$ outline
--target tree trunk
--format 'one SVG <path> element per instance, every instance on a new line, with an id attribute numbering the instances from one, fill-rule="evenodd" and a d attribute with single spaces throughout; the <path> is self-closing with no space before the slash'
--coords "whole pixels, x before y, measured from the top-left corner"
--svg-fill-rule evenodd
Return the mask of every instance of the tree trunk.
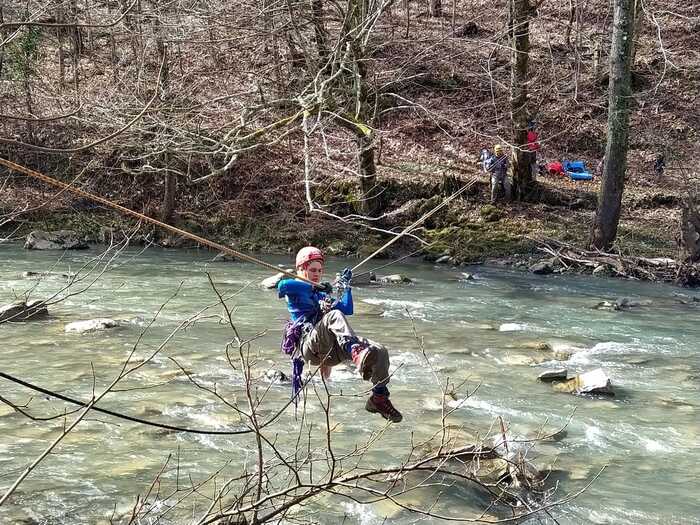
<path id="1" fill-rule="evenodd" d="M 683 200 L 682 205 L 681 230 L 681 242 L 686 255 L 689 262 L 696 262 L 700 261 L 700 208 L 697 196 L 691 194 Z"/>
<path id="2" fill-rule="evenodd" d="M 322 0 L 311 0 L 311 6 L 312 24 L 314 28 L 314 38 L 317 50 L 318 56 L 321 62 L 325 61 L 328 55 L 328 49 L 326 41 L 326 35 L 323 16 L 323 7 Z"/>
<path id="3" fill-rule="evenodd" d="M 175 174 L 169 171 L 166 171 L 164 185 L 164 191 L 162 211 L 162 220 L 167 223 L 171 223 L 175 211 L 177 187 L 177 179 Z M 163 156 L 163 160 L 166 170 L 168 169 L 169 157 L 166 152 Z"/>
<path id="4" fill-rule="evenodd" d="M 5 46 L 0 46 L 0 81 L 2 78 L 3 67 L 4 59 L 4 52 Z M 4 23 L 3 4 L 0 3 L 0 27 Z M 3 41 L 5 40 L 5 31 L 0 31 L 0 40 Z"/>
<path id="5" fill-rule="evenodd" d="M 356 137 L 359 181 L 361 190 L 358 209 L 364 215 L 372 216 L 376 214 L 378 207 L 376 180 L 375 145 L 375 136 L 371 126 L 372 114 L 372 108 L 368 101 L 367 78 L 367 68 L 365 60 L 365 50 L 360 42 L 355 39 L 350 41 L 352 52 L 353 68 L 352 75 L 346 75 L 348 86 L 355 100 L 355 114 L 345 119 L 340 119 L 340 124 L 352 130 Z M 365 22 L 369 7 L 369 0 L 352 0 L 348 8 L 352 14 L 347 20 L 342 34 L 349 35 L 352 29 L 360 26 Z"/>
<path id="6" fill-rule="evenodd" d="M 377 210 L 376 199 L 377 192 L 376 183 L 376 174 L 374 138 L 372 132 L 359 137 L 357 141 L 358 149 L 358 160 L 361 196 L 360 209 L 363 214 L 371 216 L 375 214 Z"/>
<path id="7" fill-rule="evenodd" d="M 633 0 L 634 33 L 634 37 L 632 39 L 631 48 L 630 55 L 631 53 L 630 66 L 632 68 L 634 68 L 636 57 L 637 47 L 638 49 L 639 34 L 641 30 L 643 18 L 642 17 L 643 12 L 643 8 L 641 0 Z"/>
<path id="8" fill-rule="evenodd" d="M 174 214 L 176 201 L 177 182 L 176 175 L 169 170 L 170 158 L 167 149 L 162 155 L 162 162 L 165 172 L 163 201 L 161 214 L 163 222 L 171 223 Z M 155 21 L 156 44 L 159 58 L 163 65 L 159 81 L 161 90 L 161 100 L 167 103 L 169 102 L 169 74 L 168 49 L 164 42 L 163 30 L 159 17 Z"/>
<path id="9" fill-rule="evenodd" d="M 615 241 L 620 216 L 626 166 L 628 143 L 629 102 L 631 95 L 631 48 L 634 35 L 634 24 L 633 7 L 635 0 L 615 0 L 612 45 L 610 55 L 610 71 L 608 93 L 608 114 L 607 141 L 603 177 L 596 214 L 591 234 L 591 247 L 609 251 Z"/>
<path id="10" fill-rule="evenodd" d="M 528 0 L 511 0 L 511 30 L 513 41 L 513 46 L 511 64 L 511 117 L 513 128 L 513 140 L 514 148 L 512 160 L 513 179 L 512 192 L 513 198 L 520 200 L 525 199 L 532 191 L 534 183 L 529 163 L 529 151 L 527 147 L 527 132 L 528 110 L 527 104 L 528 82 L 529 36 L 529 22 L 530 6 Z"/>

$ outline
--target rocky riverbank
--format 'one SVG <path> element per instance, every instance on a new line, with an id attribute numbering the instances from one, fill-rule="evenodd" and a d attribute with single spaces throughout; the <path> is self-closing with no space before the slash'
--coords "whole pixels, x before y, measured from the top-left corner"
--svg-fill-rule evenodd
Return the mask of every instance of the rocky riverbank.
<path id="1" fill-rule="evenodd" d="M 381 255 L 393 259 L 420 249 L 422 240 L 425 248 L 418 254 L 430 262 L 458 266 L 488 261 L 538 273 L 582 272 L 697 285 L 697 268 L 683 268 L 681 278 L 669 271 L 669 264 L 650 266 L 633 274 L 621 270 L 623 262 L 606 261 L 587 264 L 575 263 L 570 255 L 552 252 L 552 243 L 569 251 L 584 250 L 595 206 L 595 183 L 573 186 L 549 177 L 540 180 L 539 203 L 488 203 L 488 183 L 484 176 L 464 195 L 430 218 L 414 232 L 416 237 L 405 237 Z M 293 213 L 293 203 L 277 200 L 278 214 L 244 215 L 230 208 L 209 213 L 201 206 L 193 208 L 190 203 L 192 196 L 183 195 L 183 206 L 174 216 L 173 223 L 182 229 L 246 252 L 291 254 L 304 244 L 317 244 L 334 256 L 363 257 L 373 252 L 390 237 L 376 229 L 399 231 L 439 204 L 462 183 L 462 179 L 449 176 L 441 180 L 417 182 L 391 179 L 384 182 L 385 189 L 382 220 L 370 223 L 349 223 L 314 213 Z M 43 207 L 17 212 L 25 205 L 46 198 L 35 186 L 9 188 L 0 213 L 6 217 L 1 231 L 11 239 L 27 241 L 27 247 L 63 248 L 128 241 L 134 245 L 154 244 L 169 248 L 186 248 L 195 246 L 193 242 L 134 222 L 111 211 L 65 194 L 51 200 Z M 664 193 L 632 184 L 627 194 L 617 247 L 619 254 L 657 260 L 675 260 L 677 256 L 676 235 L 679 197 L 677 188 Z M 340 179 L 325 195 L 326 209 L 341 216 L 353 211 L 348 202 L 356 188 L 348 180 Z M 66 245 L 51 245 L 53 236 L 64 229 L 74 237 Z M 139 209 L 132 196 L 125 192 L 111 196 L 117 202 Z M 150 216 L 158 216 L 157 209 L 150 208 Z M 34 230 L 45 232 L 26 237 Z"/>

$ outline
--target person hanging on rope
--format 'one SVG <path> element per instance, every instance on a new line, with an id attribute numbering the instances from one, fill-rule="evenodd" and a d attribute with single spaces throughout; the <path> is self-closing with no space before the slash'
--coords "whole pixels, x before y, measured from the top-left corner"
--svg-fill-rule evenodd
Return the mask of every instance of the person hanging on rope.
<path id="1" fill-rule="evenodd" d="M 389 359 L 387 349 L 382 345 L 357 336 L 345 316 L 353 315 L 353 303 L 351 289 L 352 270 L 345 268 L 337 282 L 342 292 L 340 299 L 334 301 L 331 295 L 334 289 L 330 283 L 321 282 L 324 270 L 325 257 L 319 248 L 308 246 L 301 249 L 296 256 L 296 269 L 299 276 L 313 283 L 295 279 L 283 279 L 278 285 L 278 294 L 280 298 L 286 297 L 287 307 L 291 318 L 286 326 L 282 346 L 283 351 L 293 358 L 293 384 L 295 399 L 301 388 L 301 375 L 304 361 L 321 367 L 321 373 L 326 379 L 330 374 L 331 367 L 346 361 L 353 361 L 363 379 L 371 381 L 374 386 L 365 407 L 367 411 L 379 414 L 387 420 L 398 423 L 402 420 L 402 415 L 393 405 L 389 398 Z"/>

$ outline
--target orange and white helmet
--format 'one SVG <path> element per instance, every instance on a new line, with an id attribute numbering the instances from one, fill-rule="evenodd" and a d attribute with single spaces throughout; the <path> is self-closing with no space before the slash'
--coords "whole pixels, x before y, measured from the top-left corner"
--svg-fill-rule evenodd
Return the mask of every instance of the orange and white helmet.
<path id="1" fill-rule="evenodd" d="M 319 261 L 323 263 L 325 260 L 323 253 L 317 248 L 312 246 L 308 246 L 303 248 L 297 253 L 296 258 L 296 268 L 304 268 L 308 264 L 313 261 Z"/>

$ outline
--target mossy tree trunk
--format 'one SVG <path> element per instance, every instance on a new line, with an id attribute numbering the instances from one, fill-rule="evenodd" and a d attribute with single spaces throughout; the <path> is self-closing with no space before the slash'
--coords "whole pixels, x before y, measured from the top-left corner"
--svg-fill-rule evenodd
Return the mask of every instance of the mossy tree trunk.
<path id="1" fill-rule="evenodd" d="M 511 117 L 513 129 L 513 144 L 512 167 L 513 175 L 512 194 L 514 199 L 523 200 L 530 195 L 534 186 L 534 182 L 530 168 L 527 144 L 528 99 L 528 86 L 529 78 L 528 73 L 529 51 L 529 17 L 532 9 L 528 0 L 510 0 L 510 28 L 513 40 L 511 66 Z"/>
<path id="2" fill-rule="evenodd" d="M 682 205 L 681 230 L 681 242 L 687 258 L 690 262 L 700 262 L 700 201 L 697 194 L 691 194 L 683 200 Z"/>
<path id="3" fill-rule="evenodd" d="M 164 187 L 161 214 L 162 220 L 167 223 L 171 223 L 173 219 L 175 211 L 177 190 L 177 181 L 176 176 L 170 169 L 170 163 L 172 162 L 166 145 L 162 158 L 162 162 L 164 174 Z M 156 45 L 158 54 L 162 67 L 159 81 L 161 93 L 159 98 L 168 105 L 171 94 L 170 91 L 170 81 L 168 57 L 168 48 L 164 41 L 164 31 L 159 19 L 155 19 Z"/>
<path id="4" fill-rule="evenodd" d="M 357 158 L 360 192 L 357 209 L 364 215 L 372 216 L 376 214 L 378 210 L 375 152 L 375 134 L 370 124 L 372 120 L 372 107 L 368 100 L 366 54 L 365 43 L 359 38 L 354 38 L 350 36 L 350 43 L 352 54 L 352 65 L 353 73 L 352 78 L 347 77 L 355 100 L 355 114 L 343 120 L 342 125 L 352 130 L 356 137 L 357 153 Z M 351 35 L 366 22 L 369 10 L 369 0 L 349 0 L 348 5 L 350 15 L 344 31 L 345 35 Z"/>
<path id="5" fill-rule="evenodd" d="M 590 242 L 591 247 L 607 251 L 611 248 L 616 238 L 620 215 L 627 160 L 629 116 L 629 108 L 631 93 L 631 54 L 634 35 L 634 0 L 615 0 L 612 45 L 610 56 L 610 71 L 608 93 L 608 110 L 607 141 L 603 177 L 596 214 L 592 229 Z"/>

